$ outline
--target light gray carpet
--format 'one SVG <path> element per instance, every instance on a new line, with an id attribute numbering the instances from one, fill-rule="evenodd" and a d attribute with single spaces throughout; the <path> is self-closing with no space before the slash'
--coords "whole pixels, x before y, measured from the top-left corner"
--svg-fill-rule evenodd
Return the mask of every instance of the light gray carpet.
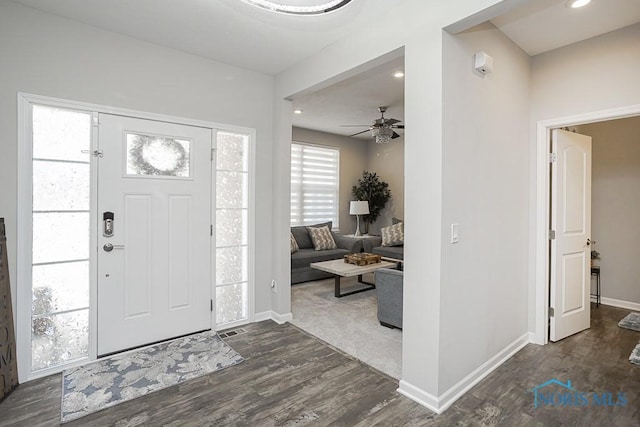
<path id="1" fill-rule="evenodd" d="M 621 320 L 618 324 L 618 326 L 624 328 L 636 331 L 640 331 L 640 313 L 635 312 L 631 312 Z"/>
<path id="2" fill-rule="evenodd" d="M 401 378 L 401 365 L 402 331 L 395 329 L 391 329 L 381 326 L 377 319 L 377 306 L 376 291 L 374 290 L 339 298 L 334 298 L 334 279 L 328 279 L 292 285 L 292 300 L 293 324 L 396 379 Z M 356 278 L 343 279 L 343 292 L 350 290 L 350 285 L 355 289 Z M 365 275 L 365 281 L 373 281 L 373 275 Z"/>
<path id="3" fill-rule="evenodd" d="M 67 422 L 132 399 L 242 362 L 243 358 L 214 333 L 204 332 L 147 347 L 66 371 L 62 375 L 63 386 L 61 412 L 61 422 Z"/>

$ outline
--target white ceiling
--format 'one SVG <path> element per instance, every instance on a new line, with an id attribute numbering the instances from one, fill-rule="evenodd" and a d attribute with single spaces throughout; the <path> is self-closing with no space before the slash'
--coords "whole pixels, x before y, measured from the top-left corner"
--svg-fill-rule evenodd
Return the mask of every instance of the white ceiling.
<path id="1" fill-rule="evenodd" d="M 404 114 L 404 79 L 393 77 L 394 72 L 404 70 L 404 58 L 399 58 L 326 88 L 300 98 L 294 99 L 293 104 L 294 109 L 303 109 L 303 114 L 293 116 L 293 126 L 323 131 L 336 134 L 351 135 L 366 129 L 376 119 L 381 118 L 377 106 L 389 106 L 384 118 L 395 118 L 402 121 Z M 368 132 L 357 137 L 363 139 L 372 139 Z M 353 124 L 364 126 L 358 127 L 340 127 Z M 403 131 L 399 129 L 398 133 L 402 135 Z"/>
<path id="2" fill-rule="evenodd" d="M 121 34 L 263 73 L 275 75 L 339 40 L 349 33 L 355 31 L 388 12 L 389 0 L 353 0 L 342 9 L 320 16 L 300 16 L 277 14 L 253 7 L 239 0 L 11 0 L 21 4 Z"/>
<path id="3" fill-rule="evenodd" d="M 389 12 L 389 0 L 354 0 L 341 10 L 322 16 L 295 16 L 276 14 L 251 7 L 239 0 L 11 0 L 18 3 L 75 20 L 104 29 L 263 73 L 274 75 L 307 58 Z M 531 56 L 640 22 L 640 0 L 593 0 L 588 6 L 576 10 L 566 7 L 566 0 L 530 0 L 518 8 L 492 20 L 495 25 Z M 378 117 L 377 106 L 389 105 L 386 117 L 404 120 L 404 98 L 403 81 L 392 77 L 392 72 L 402 68 L 402 61 L 398 60 L 303 97 L 294 99 L 294 107 L 304 109 L 304 115 L 294 117 L 293 125 L 344 135 L 355 133 L 358 129 L 339 127 L 343 124 L 369 124 Z"/>
<path id="4" fill-rule="evenodd" d="M 532 56 L 609 32 L 640 22 L 640 0 L 592 0 L 590 4 L 582 8 L 576 9 L 569 8 L 567 0 L 536 0 L 528 2 L 522 6 L 490 21 L 526 52 Z"/>

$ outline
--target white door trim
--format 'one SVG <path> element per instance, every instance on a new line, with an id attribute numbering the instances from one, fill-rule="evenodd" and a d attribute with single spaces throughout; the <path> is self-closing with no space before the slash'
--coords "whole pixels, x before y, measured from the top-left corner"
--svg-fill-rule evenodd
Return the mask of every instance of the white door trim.
<path id="1" fill-rule="evenodd" d="M 32 155 L 32 128 L 31 105 L 36 104 L 92 113 L 94 118 L 99 113 L 104 113 L 212 129 L 214 137 L 220 131 L 249 135 L 250 161 L 249 206 L 250 210 L 248 239 L 250 254 L 248 285 L 249 289 L 249 322 L 253 322 L 255 317 L 255 275 L 254 271 L 255 261 L 255 164 L 256 129 L 215 122 L 121 108 L 20 92 L 17 95 L 18 119 L 17 230 L 16 311 L 16 329 L 18 372 L 20 383 L 43 377 L 95 360 L 97 356 L 97 342 L 96 338 L 97 324 L 96 308 L 97 304 L 97 293 L 94 260 L 91 267 L 89 347 L 89 358 L 63 367 L 39 371 L 36 375 L 31 373 L 30 313 L 31 309 L 31 219 L 32 203 L 31 199 L 32 175 L 31 159 Z M 97 146 L 97 134 L 93 131 L 91 137 L 92 150 Z M 212 297 L 215 298 L 215 274 L 212 274 L 211 287 Z M 96 236 L 91 236 L 92 251 L 97 250 Z M 95 183 L 97 171 L 93 168 L 91 180 Z M 93 229 L 97 229 L 97 216 L 91 222 Z M 97 199 L 92 201 L 91 209 L 96 209 Z M 215 324 L 215 310 L 212 314 L 212 329 Z M 213 210 L 211 221 L 215 219 Z M 211 268 L 215 268 L 214 259 Z"/>
<path id="2" fill-rule="evenodd" d="M 535 259 L 531 260 L 534 264 L 535 277 L 534 336 L 534 342 L 541 345 L 548 344 L 547 323 L 547 313 L 549 305 L 548 283 L 549 271 L 549 257 L 548 232 L 550 228 L 549 220 L 550 170 L 548 155 L 550 151 L 550 130 L 556 128 L 623 118 L 640 115 L 640 104 L 629 105 L 629 106 L 543 120 L 537 122 L 536 143 L 536 190 Z"/>

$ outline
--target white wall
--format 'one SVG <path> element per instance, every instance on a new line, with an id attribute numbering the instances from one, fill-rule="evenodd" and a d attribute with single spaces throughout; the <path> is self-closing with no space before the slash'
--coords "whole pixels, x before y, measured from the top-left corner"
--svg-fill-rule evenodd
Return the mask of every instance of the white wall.
<path id="1" fill-rule="evenodd" d="M 377 173 L 381 181 L 388 182 L 391 193 L 391 198 L 376 221 L 369 226 L 369 234 L 380 234 L 380 228 L 391 225 L 393 217 L 403 219 L 404 215 L 404 139 L 402 135 L 401 137 L 394 139 L 388 144 L 377 144 L 371 141 L 367 141 L 367 151 L 366 170 Z"/>
<path id="2" fill-rule="evenodd" d="M 98 29 L 8 2 L 1 2 L 0 7 L 0 108 L 0 137 L 1 145 L 0 166 L 0 216 L 6 217 L 12 293 L 15 302 L 16 271 L 17 141 L 17 92 L 23 92 L 125 108 L 255 128 L 257 132 L 256 213 L 256 252 L 262 255 L 256 258 L 256 311 L 261 312 L 271 309 L 269 285 L 272 274 L 271 243 L 272 208 L 273 116 L 273 78 Z"/>
<path id="3" fill-rule="evenodd" d="M 638 84 L 638 70 L 640 70 L 640 23 L 571 45 L 532 57 L 531 86 L 531 102 L 530 189 L 530 252 L 535 255 L 536 232 L 535 228 L 536 202 L 536 125 L 539 120 L 552 119 L 633 105 L 640 104 L 640 84 Z M 529 298 L 529 316 L 530 330 L 534 330 L 536 316 L 535 297 L 536 285 L 534 276 L 536 257 L 532 255 L 531 260 Z"/>
<path id="4" fill-rule="evenodd" d="M 445 33 L 443 41 L 443 183 L 442 210 L 443 224 L 442 267 L 440 353 L 441 367 L 440 388 L 445 391 L 527 332 L 527 307 L 528 229 L 528 129 L 530 57 L 490 23 L 484 24 L 454 36 Z M 484 76 L 473 70 L 473 54 L 482 50 L 494 58 L 494 71 Z M 459 243 L 451 245 L 449 238 L 451 223 L 459 224 Z"/>
<path id="5" fill-rule="evenodd" d="M 601 269 L 602 297 L 640 304 L 640 264 L 638 260 L 640 252 L 638 245 L 640 241 L 640 117 L 622 119 L 584 125 L 575 127 L 576 132 L 592 136 L 592 240 L 596 241 L 594 247 L 601 255 L 601 259 L 595 262 Z"/>
<path id="6" fill-rule="evenodd" d="M 340 188 L 339 195 L 339 229 L 341 234 L 350 234 L 354 233 L 356 226 L 355 216 L 349 215 L 349 209 L 350 201 L 353 200 L 351 189 L 361 175 L 366 166 L 367 154 L 367 145 L 369 142 L 354 138 L 307 129 L 294 127 L 292 130 L 292 141 L 335 147 L 340 150 L 340 158 L 339 181 Z"/>
<path id="7" fill-rule="evenodd" d="M 297 94 L 325 86 L 377 64 L 386 62 L 394 55 L 404 54 L 405 62 L 405 191 L 405 239 L 403 369 L 400 391 L 436 409 L 440 407 L 440 395 L 444 392 L 439 385 L 440 347 L 439 343 L 441 295 L 442 187 L 443 111 L 442 72 L 442 28 L 477 13 L 483 16 L 471 19 L 476 23 L 482 22 L 508 7 L 518 4 L 522 0 L 460 0 L 453 2 L 446 0 L 405 0 L 394 5 L 393 12 L 385 17 L 385 32 L 374 26 L 345 36 L 343 40 L 276 76 L 276 99 L 285 99 Z M 274 252 L 283 252 L 288 245 L 288 227 L 277 219 L 274 223 Z M 274 190 L 276 209 L 282 211 L 286 209 L 289 188 L 282 182 Z M 450 365 L 455 372 L 449 372 L 448 377 L 458 377 L 467 373 L 467 366 L 454 366 L 468 356 L 466 352 L 455 356 Z M 274 304 L 280 310 L 288 310 L 289 289 L 281 287 L 279 293 L 274 295 Z M 282 109 L 276 112 L 276 127 L 281 130 L 291 125 L 291 114 Z M 281 278 L 287 280 L 284 271 L 288 258 L 277 259 Z M 283 154 L 288 140 L 278 137 L 276 141 L 278 153 Z M 494 323 L 499 323 L 503 317 L 497 310 L 487 314 Z M 498 6 L 489 13 L 479 13 L 492 6 Z M 518 309 L 526 312 L 526 303 Z"/>

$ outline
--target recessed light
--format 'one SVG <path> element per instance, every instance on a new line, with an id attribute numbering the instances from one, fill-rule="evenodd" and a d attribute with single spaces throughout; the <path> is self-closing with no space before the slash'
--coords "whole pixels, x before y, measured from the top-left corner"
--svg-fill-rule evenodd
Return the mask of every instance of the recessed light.
<path id="1" fill-rule="evenodd" d="M 295 109 L 294 108 L 293 113 L 299 115 L 303 113 L 303 110 L 301 109 Z"/>
<path id="2" fill-rule="evenodd" d="M 392 75 L 396 78 L 400 78 L 404 77 L 405 73 L 401 71 L 397 71 Z"/>
<path id="3" fill-rule="evenodd" d="M 568 6 L 572 8 L 580 8 L 589 4 L 591 0 L 571 0 L 567 2 Z"/>

